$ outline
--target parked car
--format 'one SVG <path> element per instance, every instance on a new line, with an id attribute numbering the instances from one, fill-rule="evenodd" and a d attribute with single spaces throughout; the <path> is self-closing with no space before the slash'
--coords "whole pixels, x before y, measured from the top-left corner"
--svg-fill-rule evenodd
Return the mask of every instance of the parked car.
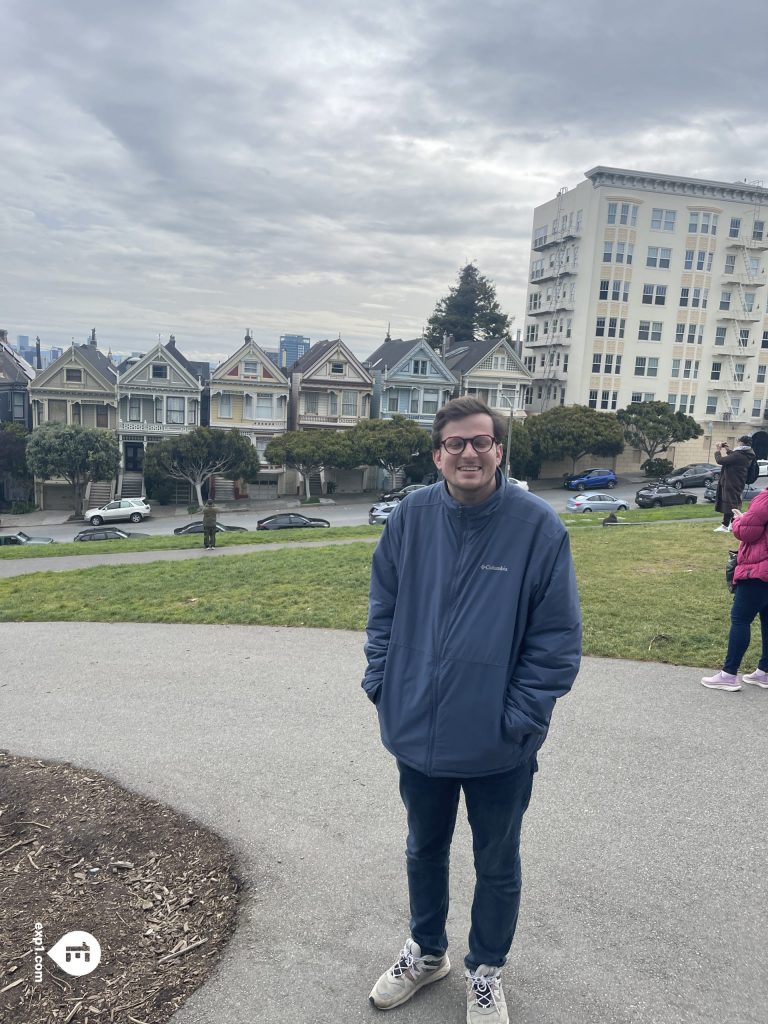
<path id="1" fill-rule="evenodd" d="M 204 533 L 203 520 L 198 520 L 177 528 L 173 530 L 174 535 L 181 535 L 200 534 Z M 216 533 L 233 532 L 248 532 L 245 527 L 231 525 L 220 523 L 216 523 Z"/>
<path id="2" fill-rule="evenodd" d="M 311 518 L 300 514 L 292 513 L 278 513 L 260 520 L 257 523 L 257 530 L 277 530 L 291 528 L 301 528 L 330 527 L 330 523 L 326 520 L 318 518 Z"/>
<path id="3" fill-rule="evenodd" d="M 635 499 L 636 504 L 641 508 L 658 507 L 682 504 L 697 504 L 697 496 L 688 492 L 682 491 L 668 484 L 659 483 L 655 485 L 647 485 L 636 492 Z"/>
<path id="4" fill-rule="evenodd" d="M 713 473 L 719 473 L 720 467 L 715 464 L 702 463 L 688 465 L 675 470 L 660 481 L 680 489 L 693 486 L 705 486 L 707 481 L 711 480 Z"/>
<path id="5" fill-rule="evenodd" d="M 508 482 L 513 485 L 517 486 L 526 491 L 529 491 L 529 486 L 527 482 L 512 477 L 508 477 Z"/>
<path id="6" fill-rule="evenodd" d="M 593 489 L 597 487 L 604 488 L 612 488 L 616 486 L 617 480 L 616 474 L 611 469 L 591 468 L 565 477 L 564 486 L 569 489 L 576 489 L 580 490 Z"/>
<path id="7" fill-rule="evenodd" d="M 0 546 L 27 545 L 38 545 L 42 544 L 46 545 L 54 543 L 54 539 L 47 537 L 34 537 L 29 535 L 22 531 L 16 531 L 16 533 L 0 535 Z"/>
<path id="8" fill-rule="evenodd" d="M 149 536 L 148 534 L 139 532 L 128 532 L 116 527 L 102 526 L 104 527 L 88 528 L 81 531 L 74 537 L 74 541 L 84 542 L 89 541 L 120 540 L 141 538 L 145 538 Z"/>
<path id="9" fill-rule="evenodd" d="M 747 484 L 742 491 L 741 502 L 750 502 L 757 494 L 761 493 L 762 488 L 755 487 L 754 484 Z M 711 485 L 706 488 L 704 492 L 704 499 L 710 502 L 716 501 L 717 481 L 714 481 Z"/>
<path id="10" fill-rule="evenodd" d="M 601 493 L 585 493 L 569 497 L 566 504 L 566 511 L 571 512 L 607 512 L 626 511 L 629 507 L 629 500 L 622 498 L 614 497 Z"/>
<path id="11" fill-rule="evenodd" d="M 369 525 L 381 525 L 385 523 L 394 509 L 398 507 L 399 501 L 389 501 L 387 502 L 376 502 L 369 510 L 368 521 Z"/>
<path id="12" fill-rule="evenodd" d="M 382 495 L 379 500 L 383 502 L 394 501 L 399 501 L 413 491 L 423 488 L 428 485 L 417 483 L 415 484 L 411 484 L 401 488 L 390 491 Z"/>
<path id="13" fill-rule="evenodd" d="M 135 523 L 141 522 L 151 515 L 151 508 L 144 498 L 122 498 L 109 502 L 101 507 L 89 509 L 85 513 L 84 518 L 94 526 L 100 526 L 103 522 L 122 521 L 128 520 Z"/>

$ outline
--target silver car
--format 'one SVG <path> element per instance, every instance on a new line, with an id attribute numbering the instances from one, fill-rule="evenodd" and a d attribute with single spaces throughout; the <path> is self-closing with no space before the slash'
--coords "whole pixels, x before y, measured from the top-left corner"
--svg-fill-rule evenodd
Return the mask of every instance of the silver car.
<path id="1" fill-rule="evenodd" d="M 569 512 L 611 512 L 624 511 L 629 508 L 629 500 L 599 492 L 587 492 L 574 495 L 568 498 L 565 509 Z"/>
<path id="2" fill-rule="evenodd" d="M 84 515 L 85 520 L 94 526 L 98 526 L 105 522 L 128 521 L 138 523 L 151 516 L 151 508 L 144 498 L 121 498 L 110 502 L 100 507 L 87 510 Z"/>
<path id="3" fill-rule="evenodd" d="M 377 502 L 370 508 L 368 519 L 369 525 L 384 525 L 394 509 L 398 507 L 400 501 L 389 501 L 387 502 Z"/>

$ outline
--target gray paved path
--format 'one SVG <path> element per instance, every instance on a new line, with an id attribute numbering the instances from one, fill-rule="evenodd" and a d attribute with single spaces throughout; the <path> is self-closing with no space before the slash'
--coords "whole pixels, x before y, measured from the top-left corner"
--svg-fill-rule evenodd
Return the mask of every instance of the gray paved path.
<path id="1" fill-rule="evenodd" d="M 374 710 L 357 688 L 362 666 L 360 634 L 261 627 L 35 623 L 0 625 L 0 746 L 14 753 L 64 759 L 105 772 L 131 788 L 173 805 L 225 835 L 237 851 L 248 890 L 239 928 L 217 973 L 173 1018 L 179 1024 L 320 1024 L 385 1021 L 365 1000 L 376 975 L 391 962 L 407 933 L 403 814 L 397 797 L 395 765 L 379 744 Z M 701 670 L 587 659 L 572 695 L 560 702 L 542 760 L 524 835 L 525 890 L 518 940 L 504 977 L 512 1021 L 523 1024 L 764 1024 L 768 1004 L 766 790 L 768 691 L 708 692 L 698 685 Z M 459 1024 L 465 1019 L 460 963 L 465 944 L 472 873 L 468 832 L 462 822 L 456 837 L 449 927 L 456 970 L 444 981 L 386 1017 L 387 1024 Z"/>

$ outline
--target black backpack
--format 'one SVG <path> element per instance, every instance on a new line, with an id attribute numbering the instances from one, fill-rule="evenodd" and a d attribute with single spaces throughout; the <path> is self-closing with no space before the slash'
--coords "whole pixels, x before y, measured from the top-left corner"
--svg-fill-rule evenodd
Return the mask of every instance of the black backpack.
<path id="1" fill-rule="evenodd" d="M 751 484 L 755 482 L 759 475 L 759 468 L 757 458 L 753 457 L 748 467 L 746 477 L 746 484 Z"/>

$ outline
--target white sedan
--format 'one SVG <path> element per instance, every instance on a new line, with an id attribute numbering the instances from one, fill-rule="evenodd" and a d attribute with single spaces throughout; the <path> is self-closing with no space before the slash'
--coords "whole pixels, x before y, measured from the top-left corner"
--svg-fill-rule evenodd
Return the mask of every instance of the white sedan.
<path id="1" fill-rule="evenodd" d="M 507 477 L 509 483 L 519 487 L 527 492 L 529 490 L 529 486 L 527 482 L 522 480 L 517 479 L 512 477 Z"/>
<path id="2" fill-rule="evenodd" d="M 124 521 L 130 521 L 137 524 L 151 515 L 151 508 L 144 498 L 122 498 L 110 502 L 100 507 L 87 510 L 84 515 L 85 520 L 94 526 L 98 526 L 105 522 Z"/>

